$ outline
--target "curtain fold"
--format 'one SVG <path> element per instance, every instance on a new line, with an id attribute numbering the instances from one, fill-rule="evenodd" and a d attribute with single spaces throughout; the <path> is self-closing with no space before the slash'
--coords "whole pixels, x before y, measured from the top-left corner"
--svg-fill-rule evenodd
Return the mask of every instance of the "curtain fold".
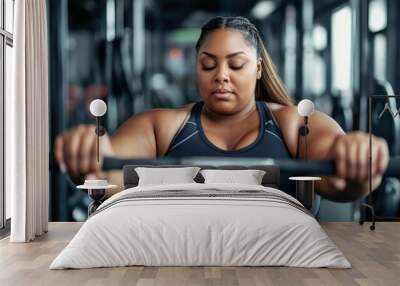
<path id="1" fill-rule="evenodd" d="M 10 242 L 28 242 L 47 231 L 48 227 L 49 164 L 48 159 L 49 148 L 48 125 L 48 55 L 47 32 L 46 5 L 45 0 L 20 0 L 15 2 L 15 19 L 14 52 L 15 64 L 13 74 L 14 93 L 11 97 L 8 106 L 12 115 L 8 117 L 11 122 L 7 123 L 8 130 L 6 129 L 7 138 L 6 142 L 8 174 L 6 182 L 12 193 L 11 200 L 12 205 L 11 220 L 11 233 Z"/>

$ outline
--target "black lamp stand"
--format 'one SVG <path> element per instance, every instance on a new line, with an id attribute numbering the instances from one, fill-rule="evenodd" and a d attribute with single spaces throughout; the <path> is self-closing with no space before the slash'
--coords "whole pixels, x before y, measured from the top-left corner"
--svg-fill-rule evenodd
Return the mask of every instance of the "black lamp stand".
<path id="1" fill-rule="evenodd" d="M 96 211 L 98 207 L 102 204 L 105 198 L 106 192 L 106 190 L 104 189 L 88 189 L 88 195 L 92 200 L 88 207 L 88 216 L 89 216 L 94 212 Z"/>
<path id="2" fill-rule="evenodd" d="M 97 136 L 97 160 L 99 163 L 99 137 L 104 135 L 105 133 L 105 128 L 101 125 L 100 124 L 100 117 L 97 117 L 96 115 L 96 128 L 95 132 Z"/>
<path id="3" fill-rule="evenodd" d="M 297 145 L 296 158 L 297 159 L 299 159 L 300 155 L 300 141 L 301 137 L 304 137 L 305 141 L 305 153 L 304 160 L 307 161 L 308 159 L 308 147 L 307 136 L 309 132 L 308 125 L 308 116 L 305 116 L 304 119 L 304 125 L 299 128 Z"/>

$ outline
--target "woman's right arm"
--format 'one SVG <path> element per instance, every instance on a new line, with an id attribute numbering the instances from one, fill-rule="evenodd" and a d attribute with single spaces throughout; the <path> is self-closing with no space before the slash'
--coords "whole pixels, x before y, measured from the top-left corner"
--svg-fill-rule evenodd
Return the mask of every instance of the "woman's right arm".
<path id="1" fill-rule="evenodd" d="M 140 113 L 132 117 L 122 124 L 112 136 L 106 134 L 100 137 L 100 163 L 103 157 L 126 158 L 153 158 L 164 155 L 173 137 L 186 116 L 190 110 L 190 104 L 177 109 L 154 109 Z M 95 133 L 95 125 L 80 125 L 76 127 L 68 130 L 57 136 L 55 143 L 55 156 L 61 170 L 68 172 L 75 183 L 82 183 L 86 175 L 95 173 L 97 178 L 108 177 L 101 169 L 101 164 L 97 163 L 97 137 Z"/>
<path id="2" fill-rule="evenodd" d="M 83 124 L 68 130 L 57 136 L 55 143 L 55 156 L 61 170 L 68 172 L 75 183 L 81 183 L 87 174 L 96 174 L 98 178 L 103 176 L 101 166 L 97 161 L 97 137 L 95 133 L 96 125 L 85 125 Z M 139 114 L 132 117 L 128 120 L 110 137 L 107 133 L 100 137 L 100 163 L 103 157 L 130 158 L 151 158 L 156 156 L 156 142 L 154 130 L 154 115 L 155 111 L 151 110 Z"/>

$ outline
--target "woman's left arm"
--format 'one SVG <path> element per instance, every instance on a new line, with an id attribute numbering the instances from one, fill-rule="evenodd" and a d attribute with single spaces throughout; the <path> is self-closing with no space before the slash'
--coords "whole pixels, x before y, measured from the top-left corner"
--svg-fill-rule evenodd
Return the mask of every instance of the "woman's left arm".
<path id="1" fill-rule="evenodd" d="M 344 202 L 358 199 L 368 194 L 369 154 L 369 134 L 364 132 L 357 131 L 345 133 L 335 120 L 323 113 L 316 110 L 309 119 L 308 150 L 308 160 L 334 160 L 336 167 L 336 175 L 323 177 L 321 181 L 316 182 L 316 190 L 322 196 L 331 200 Z M 382 180 L 382 176 L 387 167 L 389 159 L 389 153 L 387 144 L 384 139 L 372 135 L 372 190 L 376 189 L 380 184 Z M 285 107 L 285 111 L 281 113 L 279 122 L 283 131 L 286 143 L 294 156 L 297 147 L 297 142 L 298 130 L 303 124 L 303 118 L 298 115 L 296 107 Z M 300 158 L 304 159 L 305 148 L 304 139 L 300 139 Z"/>
<path id="2" fill-rule="evenodd" d="M 336 176 L 325 177 L 320 181 L 316 183 L 316 188 L 320 195 L 329 199 L 343 202 L 356 200 L 368 194 L 369 180 L 369 165 L 370 147 L 369 134 L 364 132 L 358 131 L 350 132 L 346 134 L 332 118 L 321 112 L 316 112 L 309 118 L 309 127 L 310 131 L 308 140 L 309 144 L 309 150 L 308 152 L 310 160 L 331 160 L 335 161 L 336 169 Z M 387 143 L 384 139 L 372 135 L 372 190 L 376 189 L 381 183 L 383 174 L 388 164 L 389 155 Z M 301 149 L 304 157 L 305 144 L 301 144 Z"/>

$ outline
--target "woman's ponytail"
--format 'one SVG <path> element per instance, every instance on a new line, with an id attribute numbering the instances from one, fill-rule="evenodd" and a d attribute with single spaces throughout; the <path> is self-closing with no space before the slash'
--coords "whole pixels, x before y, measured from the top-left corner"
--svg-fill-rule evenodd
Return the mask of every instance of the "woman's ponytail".
<path id="1" fill-rule="evenodd" d="M 278 103 L 284 105 L 293 105 L 293 101 L 289 96 L 273 64 L 259 35 L 257 35 L 258 44 L 260 51 L 259 55 L 261 59 L 261 78 L 257 80 L 255 94 L 256 100 L 260 100 L 265 101 Z"/>

